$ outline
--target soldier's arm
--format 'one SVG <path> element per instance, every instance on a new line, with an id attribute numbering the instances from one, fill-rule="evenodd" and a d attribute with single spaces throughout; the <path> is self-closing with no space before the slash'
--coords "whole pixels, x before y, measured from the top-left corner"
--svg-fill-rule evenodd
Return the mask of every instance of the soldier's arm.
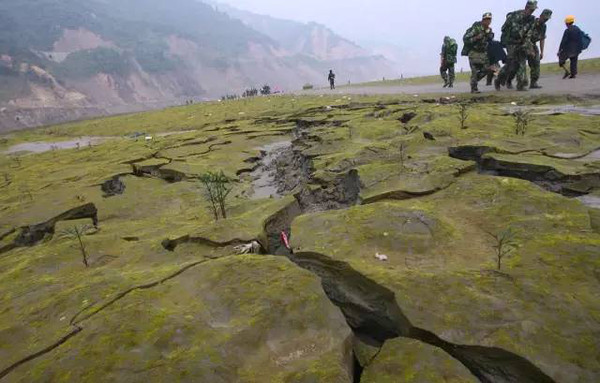
<path id="1" fill-rule="evenodd" d="M 541 33 L 542 31 L 540 38 L 540 60 L 542 60 L 544 56 L 545 48 L 545 41 L 547 37 L 546 33 L 547 31 L 547 27 L 545 24 L 542 26 Z"/>
<path id="2" fill-rule="evenodd" d="M 472 41 L 477 41 L 484 40 L 486 36 L 484 29 L 480 26 L 476 26 L 465 36 L 466 38 Z"/>

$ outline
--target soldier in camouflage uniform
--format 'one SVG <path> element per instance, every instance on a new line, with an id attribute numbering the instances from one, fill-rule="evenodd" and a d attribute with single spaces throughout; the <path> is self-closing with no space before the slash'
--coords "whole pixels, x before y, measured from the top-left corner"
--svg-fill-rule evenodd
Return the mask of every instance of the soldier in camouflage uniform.
<path id="1" fill-rule="evenodd" d="M 448 87 L 453 89 L 453 85 L 455 78 L 455 64 L 457 61 L 457 44 L 455 40 L 447 36 L 446 36 L 442 47 L 441 54 L 440 53 L 441 59 L 440 72 L 441 76 L 444 81 L 444 88 Z"/>
<path id="2" fill-rule="evenodd" d="M 478 89 L 478 84 L 480 80 L 487 76 L 490 70 L 490 66 L 488 54 L 488 43 L 493 40 L 494 34 L 490 27 L 492 20 L 492 14 L 488 12 L 482 16 L 482 21 L 474 23 L 472 27 L 468 29 L 463 38 L 465 46 L 463 50 L 463 55 L 468 55 L 471 69 L 471 93 L 481 93 Z"/>
<path id="3" fill-rule="evenodd" d="M 496 89 L 500 90 L 501 85 L 506 85 L 508 79 L 513 76 L 517 76 L 517 90 L 521 91 L 525 91 L 528 84 L 526 73 L 527 47 L 531 45 L 533 29 L 535 22 L 535 18 L 533 14 L 537 8 L 537 0 L 529 0 L 526 5 L 525 9 L 512 12 L 507 15 L 506 21 L 502 28 L 502 43 L 507 47 L 508 57 L 507 65 L 504 66 L 495 82 Z"/>
<path id="4" fill-rule="evenodd" d="M 542 87 L 538 83 L 540 77 L 541 61 L 544 56 L 545 43 L 547 27 L 547 23 L 551 18 L 553 12 L 546 8 L 535 22 L 531 37 L 531 43 L 527 48 L 527 61 L 530 68 L 530 72 L 531 82 L 530 89 L 541 89 Z M 514 77 L 514 76 L 508 78 L 507 86 L 510 84 Z M 539 41 L 539 49 L 537 44 Z"/>

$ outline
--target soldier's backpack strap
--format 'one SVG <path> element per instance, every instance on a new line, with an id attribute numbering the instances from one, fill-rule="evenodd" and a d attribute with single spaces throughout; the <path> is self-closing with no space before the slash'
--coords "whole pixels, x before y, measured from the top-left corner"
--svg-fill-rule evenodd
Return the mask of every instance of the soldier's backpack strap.
<path id="1" fill-rule="evenodd" d="M 515 16 L 516 12 L 511 12 L 507 14 L 506 19 L 502 27 L 501 32 L 501 43 L 505 46 L 507 46 L 511 39 L 512 35 L 512 25 L 513 27 L 512 18 Z"/>

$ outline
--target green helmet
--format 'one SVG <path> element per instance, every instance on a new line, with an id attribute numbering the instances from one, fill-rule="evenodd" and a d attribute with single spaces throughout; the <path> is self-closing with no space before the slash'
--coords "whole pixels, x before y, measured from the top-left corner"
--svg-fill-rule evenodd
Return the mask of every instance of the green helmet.
<path id="1" fill-rule="evenodd" d="M 541 12 L 541 17 L 545 17 L 546 19 L 550 19 L 553 13 L 552 10 L 548 9 L 544 9 L 542 13 Z"/>
<path id="2" fill-rule="evenodd" d="M 526 9 L 536 10 L 538 8 L 538 4 L 537 0 L 529 0 L 526 5 Z"/>
<path id="3" fill-rule="evenodd" d="M 483 14 L 482 19 L 492 19 L 492 14 L 491 12 L 487 12 Z"/>

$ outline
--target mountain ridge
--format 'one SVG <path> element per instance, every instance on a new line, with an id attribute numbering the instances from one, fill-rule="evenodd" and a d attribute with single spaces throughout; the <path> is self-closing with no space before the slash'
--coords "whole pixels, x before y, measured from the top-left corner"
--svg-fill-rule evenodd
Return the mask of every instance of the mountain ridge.
<path id="1" fill-rule="evenodd" d="M 216 99 L 225 94 L 240 93 L 246 88 L 267 83 L 280 90 L 296 90 L 306 83 L 325 83 L 328 69 L 335 68 L 341 82 L 377 79 L 394 72 L 393 65 L 382 57 L 369 55 L 358 46 L 336 35 L 325 27 L 315 24 L 292 35 L 305 37 L 305 45 L 293 49 L 284 41 L 278 40 L 207 4 L 193 0 L 127 0 L 123 1 L 109 0 L 23 0 L 18 3 L 0 2 L 0 88 L 0 130 L 23 128 L 86 117 L 93 110 L 105 115 L 115 111 L 140 110 L 157 106 L 179 104 L 189 99 L 202 100 Z M 316 36 L 311 39 L 306 37 L 309 30 Z M 279 27 L 292 24 L 282 20 Z"/>

